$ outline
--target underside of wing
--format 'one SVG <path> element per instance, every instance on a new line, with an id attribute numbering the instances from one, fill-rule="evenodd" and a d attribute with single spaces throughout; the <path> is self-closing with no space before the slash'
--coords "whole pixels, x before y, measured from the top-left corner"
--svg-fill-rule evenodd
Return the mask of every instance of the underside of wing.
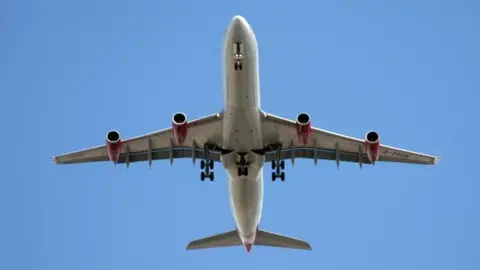
<path id="1" fill-rule="evenodd" d="M 339 161 L 356 162 L 360 164 L 373 164 L 377 162 L 394 162 L 401 163 L 433 165 L 439 161 L 439 157 L 433 156 L 392 147 L 380 144 L 380 135 L 374 131 L 369 131 L 363 140 L 312 127 L 310 116 L 305 113 L 300 113 L 297 117 L 295 121 L 283 118 L 267 113 L 262 113 L 262 124 L 264 140 L 264 144 L 269 146 L 262 150 L 266 156 L 266 161 L 301 158 L 317 160 L 336 160 L 338 165 Z"/>
<path id="2" fill-rule="evenodd" d="M 112 130 L 107 133 L 105 145 L 95 147 L 65 154 L 53 157 L 55 164 L 69 164 L 95 162 L 112 161 L 116 163 L 124 163 L 128 164 L 133 162 L 148 161 L 151 163 L 153 160 L 168 159 L 172 162 L 177 158 L 207 159 L 219 162 L 222 151 L 222 120 L 223 114 L 219 113 L 211 115 L 188 122 L 185 114 L 181 113 L 176 113 L 172 119 L 172 127 L 141 136 L 124 140 L 121 139 L 119 131 Z"/>

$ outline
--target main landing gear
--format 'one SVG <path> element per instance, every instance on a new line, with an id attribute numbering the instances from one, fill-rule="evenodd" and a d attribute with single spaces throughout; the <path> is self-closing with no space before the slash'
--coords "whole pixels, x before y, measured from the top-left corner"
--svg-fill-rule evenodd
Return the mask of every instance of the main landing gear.
<path id="1" fill-rule="evenodd" d="M 241 161 L 237 162 L 238 169 L 237 170 L 237 174 L 239 177 L 243 175 L 244 176 L 248 176 L 248 167 L 249 163 L 246 161 L 245 157 L 247 153 L 238 153 L 239 157 L 240 155 L 240 160 Z"/>
<path id="2" fill-rule="evenodd" d="M 202 171 L 200 177 L 202 182 L 203 180 L 204 182 L 205 178 L 209 178 L 211 180 L 209 181 L 214 181 L 214 172 L 209 170 L 213 170 L 214 168 L 214 161 L 212 160 L 207 161 L 203 160 L 201 160 L 200 165 L 201 169 L 205 171 Z"/>
<path id="3" fill-rule="evenodd" d="M 205 147 L 205 160 L 201 160 L 200 165 L 201 169 L 203 170 L 200 175 L 201 182 L 202 181 L 203 181 L 207 178 L 211 179 L 210 180 L 210 181 L 214 181 L 214 172 L 209 170 L 213 170 L 214 168 L 214 160 L 210 160 L 208 159 L 209 155 L 207 147 Z"/>
<path id="4" fill-rule="evenodd" d="M 281 181 L 285 181 L 285 173 L 286 172 L 280 171 L 285 169 L 285 164 L 284 160 L 273 160 L 271 164 L 272 164 L 272 170 L 274 170 L 276 171 L 272 172 L 272 181 L 276 181 L 277 177 L 281 179 Z"/>

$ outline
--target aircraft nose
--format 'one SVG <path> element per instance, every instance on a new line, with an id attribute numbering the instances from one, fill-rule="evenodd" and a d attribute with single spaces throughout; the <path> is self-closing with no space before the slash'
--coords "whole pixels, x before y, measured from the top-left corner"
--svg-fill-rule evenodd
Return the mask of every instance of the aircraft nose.
<path id="1" fill-rule="evenodd" d="M 229 29 L 230 34 L 232 39 L 239 42 L 243 41 L 248 34 L 249 32 L 249 26 L 245 18 L 241 16 L 238 15 L 233 17 Z"/>

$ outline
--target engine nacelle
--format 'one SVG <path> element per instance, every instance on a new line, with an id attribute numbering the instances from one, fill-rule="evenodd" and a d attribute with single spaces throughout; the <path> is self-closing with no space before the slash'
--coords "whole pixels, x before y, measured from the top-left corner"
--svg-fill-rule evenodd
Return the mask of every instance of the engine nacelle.
<path id="1" fill-rule="evenodd" d="M 308 140 L 311 134 L 311 123 L 310 116 L 306 113 L 301 113 L 297 116 L 296 123 L 297 134 L 301 143 L 306 144 L 308 143 Z"/>
<path id="2" fill-rule="evenodd" d="M 187 120 L 187 116 L 183 113 L 179 112 L 179 113 L 174 114 L 172 118 L 172 126 L 175 139 L 178 144 L 183 144 L 187 136 L 188 126 Z"/>
<path id="3" fill-rule="evenodd" d="M 369 131 L 365 136 L 365 146 L 368 158 L 369 158 L 370 162 L 374 165 L 377 160 L 379 159 L 380 153 L 380 138 L 378 133 L 374 131 Z"/>
<path id="4" fill-rule="evenodd" d="M 120 133 L 114 130 L 110 130 L 106 135 L 106 145 L 109 158 L 109 159 L 115 163 L 117 163 L 118 160 L 121 153 L 121 147 L 122 145 Z"/>

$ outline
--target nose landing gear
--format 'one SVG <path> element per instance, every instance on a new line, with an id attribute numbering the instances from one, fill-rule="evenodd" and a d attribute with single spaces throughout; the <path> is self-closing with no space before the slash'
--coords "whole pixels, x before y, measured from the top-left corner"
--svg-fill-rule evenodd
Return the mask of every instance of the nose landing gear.
<path id="1" fill-rule="evenodd" d="M 235 71 L 236 70 L 242 70 L 243 68 L 242 63 L 243 55 L 241 54 L 236 54 L 235 56 L 236 60 L 234 64 Z"/>
<path id="2" fill-rule="evenodd" d="M 242 62 L 244 57 L 243 54 L 243 43 L 237 42 L 235 42 L 234 45 L 234 52 L 233 52 L 235 57 L 234 68 L 236 70 L 241 70 L 243 69 Z"/>

